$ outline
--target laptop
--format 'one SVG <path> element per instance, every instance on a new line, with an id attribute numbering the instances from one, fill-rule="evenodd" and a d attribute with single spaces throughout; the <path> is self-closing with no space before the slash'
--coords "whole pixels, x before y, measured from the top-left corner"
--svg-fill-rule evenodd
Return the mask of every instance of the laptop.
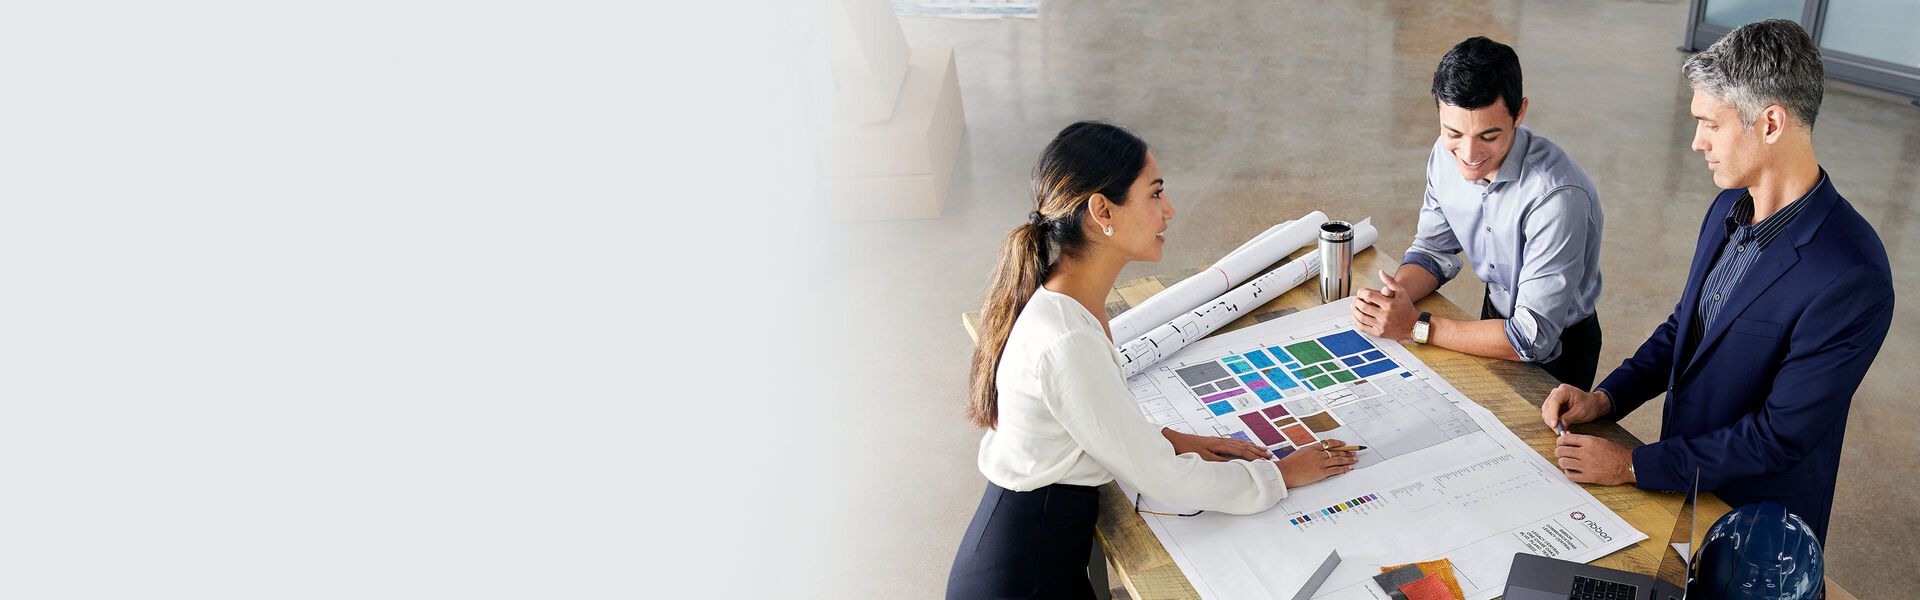
<path id="1" fill-rule="evenodd" d="M 1517 552 L 1511 567 L 1503 597 L 1507 600 L 1685 600 L 1688 585 L 1692 579 L 1688 563 L 1693 538 L 1695 497 L 1698 485 L 1698 473 L 1678 515 L 1657 574 L 1652 576 Z"/>

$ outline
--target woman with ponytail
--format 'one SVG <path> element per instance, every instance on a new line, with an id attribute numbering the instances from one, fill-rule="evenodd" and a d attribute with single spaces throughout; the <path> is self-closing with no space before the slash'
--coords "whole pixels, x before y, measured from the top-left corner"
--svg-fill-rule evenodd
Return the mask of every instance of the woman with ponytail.
<path id="1" fill-rule="evenodd" d="M 1339 439 L 1274 460 L 1264 448 L 1236 440 L 1188 435 L 1146 421 L 1126 387 L 1107 323 L 1105 300 L 1123 267 L 1133 261 L 1157 261 L 1162 257 L 1166 224 L 1174 216 L 1157 163 L 1142 139 L 1107 123 L 1081 122 L 1066 127 L 1047 145 L 1032 175 L 1034 209 L 1007 235 L 981 314 L 978 345 L 973 360 L 967 418 L 986 430 L 977 463 L 989 482 L 949 573 L 948 599 L 1094 598 L 1087 572 L 1100 486 L 1117 478 L 1161 503 L 1236 514 L 1260 513 L 1286 496 L 1288 489 L 1352 469 L 1353 454 L 1325 449 L 1345 445 Z"/>

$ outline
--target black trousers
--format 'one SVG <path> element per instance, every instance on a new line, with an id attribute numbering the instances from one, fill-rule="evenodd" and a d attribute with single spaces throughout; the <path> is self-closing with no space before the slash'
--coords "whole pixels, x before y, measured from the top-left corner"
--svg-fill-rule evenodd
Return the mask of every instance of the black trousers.
<path id="1" fill-rule="evenodd" d="M 977 511 L 967 529 L 950 572 L 946 596 L 947 600 L 988 600 L 1042 598 L 1092 599 L 1096 597 L 1087 575 L 1088 559 L 1091 554 L 1099 494 L 1095 487 L 1055 484 L 1027 492 L 1013 492 L 988 482 Z"/>
<path id="2" fill-rule="evenodd" d="M 1594 382 L 1601 344 L 1602 333 L 1597 318 L 1597 312 L 1564 329 L 1560 337 L 1561 354 L 1554 360 L 1538 364 L 1558 381 L 1577 387 L 1584 391 L 1590 391 Z M 1495 309 L 1489 293 L 1483 296 L 1482 319 L 1508 318 Z"/>

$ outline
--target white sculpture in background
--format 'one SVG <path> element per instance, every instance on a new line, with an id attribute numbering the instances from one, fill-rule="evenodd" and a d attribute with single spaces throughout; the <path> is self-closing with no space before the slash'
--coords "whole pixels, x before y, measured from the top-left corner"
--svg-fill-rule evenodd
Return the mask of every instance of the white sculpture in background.
<path id="1" fill-rule="evenodd" d="M 818 121 L 822 199 L 837 217 L 850 220 L 932 218 L 941 214 L 964 130 L 964 113 L 952 48 L 909 47 L 890 3 L 879 0 L 814 0 L 835 82 L 831 97 L 820 99 Z"/>

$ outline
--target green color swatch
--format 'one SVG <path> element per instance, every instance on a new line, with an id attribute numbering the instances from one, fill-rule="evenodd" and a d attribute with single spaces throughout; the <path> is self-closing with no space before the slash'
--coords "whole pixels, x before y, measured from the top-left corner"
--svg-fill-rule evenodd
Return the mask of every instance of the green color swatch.
<path id="1" fill-rule="evenodd" d="M 1314 341 L 1307 341 L 1283 347 L 1286 351 L 1301 362 L 1307 364 L 1330 360 L 1334 357 Z"/>

